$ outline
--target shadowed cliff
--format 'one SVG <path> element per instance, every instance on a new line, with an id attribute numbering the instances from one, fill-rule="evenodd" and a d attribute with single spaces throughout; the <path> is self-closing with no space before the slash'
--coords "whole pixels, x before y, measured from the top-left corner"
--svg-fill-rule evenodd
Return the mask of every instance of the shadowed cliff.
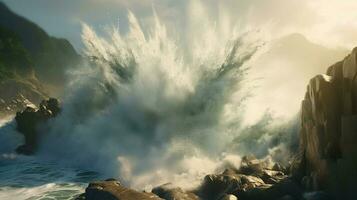
<path id="1" fill-rule="evenodd" d="M 357 71 L 357 47 L 346 58 L 328 68 L 326 74 L 315 76 L 310 82 L 307 88 L 306 96 L 302 103 L 300 146 L 300 163 L 295 175 L 300 179 L 307 190 L 325 190 L 334 195 L 336 199 L 357 199 L 355 179 L 357 178 L 357 150 L 356 146 L 357 138 L 357 120 L 356 116 L 357 112 L 357 97 L 356 93 L 357 87 L 356 81 Z"/>
<path id="2" fill-rule="evenodd" d="M 67 40 L 55 38 L 48 35 L 45 31 L 35 24 L 20 16 L 12 12 L 4 3 L 0 2 L 0 112 L 2 116 L 11 114 L 22 109 L 29 104 L 38 104 L 42 99 L 46 98 L 49 94 L 57 94 L 62 88 L 66 79 L 66 71 L 79 63 L 81 58 L 76 52 L 71 44 Z"/>
<path id="3" fill-rule="evenodd" d="M 39 80 L 45 83 L 55 85 L 62 84 L 65 79 L 65 71 L 79 62 L 80 57 L 76 52 L 72 45 L 66 40 L 49 36 L 44 30 L 34 23 L 12 12 L 4 3 L 0 2 L 0 28 L 5 29 L 12 32 L 18 36 L 23 46 L 27 51 L 33 63 L 33 67 Z"/>

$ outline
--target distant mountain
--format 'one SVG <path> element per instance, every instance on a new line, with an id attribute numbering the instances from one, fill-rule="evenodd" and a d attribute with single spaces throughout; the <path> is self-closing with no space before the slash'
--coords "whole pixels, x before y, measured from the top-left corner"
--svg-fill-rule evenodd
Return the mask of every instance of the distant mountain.
<path id="1" fill-rule="evenodd" d="M 43 99 L 48 97 L 48 94 L 53 94 L 57 92 L 54 88 L 61 90 L 66 80 L 65 72 L 80 62 L 81 58 L 70 43 L 64 39 L 60 39 L 49 36 L 45 31 L 35 24 L 20 16 L 12 12 L 4 3 L 0 2 L 0 115 L 12 114 L 16 111 L 21 110 L 28 104 L 37 104 Z"/>

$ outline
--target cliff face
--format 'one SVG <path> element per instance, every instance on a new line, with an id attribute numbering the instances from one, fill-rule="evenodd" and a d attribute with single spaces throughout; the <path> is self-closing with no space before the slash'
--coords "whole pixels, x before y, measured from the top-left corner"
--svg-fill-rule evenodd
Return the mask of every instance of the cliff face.
<path id="1" fill-rule="evenodd" d="M 13 32 L 0 27 L 0 117 L 5 116 L 9 114 L 13 114 L 15 111 L 23 109 L 26 105 L 39 102 L 47 96 L 43 87 L 36 77 L 31 58 L 28 52 L 17 35 Z"/>
<path id="2" fill-rule="evenodd" d="M 55 38 L 50 36 L 37 25 L 22 17 L 12 12 L 4 3 L 0 2 L 0 118 L 7 115 L 16 113 L 16 111 L 23 110 L 29 103 L 38 104 L 43 99 L 48 97 L 48 95 L 53 95 L 57 96 L 57 91 L 60 91 L 66 81 L 66 71 L 80 62 L 81 58 L 76 52 L 72 46 L 67 40 Z"/>
<path id="3" fill-rule="evenodd" d="M 313 78 L 309 83 L 305 97 L 302 103 L 301 119 L 300 146 L 301 155 L 300 174 L 303 183 L 307 189 L 314 190 L 327 190 L 336 196 L 337 199 L 357 199 L 357 194 L 355 191 L 357 187 L 355 183 L 357 179 L 357 77 L 357 47 L 344 60 L 335 64 L 328 68 L 326 75 L 319 75 Z"/>
<path id="4" fill-rule="evenodd" d="M 57 85 L 61 85 L 65 80 L 65 71 L 78 63 L 80 58 L 71 44 L 67 40 L 53 37 L 48 35 L 44 30 L 34 23 L 12 12 L 5 4 L 0 2 L 0 28 L 13 32 L 19 39 L 21 43 L 28 53 L 33 65 L 37 78 L 42 82 L 56 86 Z"/>

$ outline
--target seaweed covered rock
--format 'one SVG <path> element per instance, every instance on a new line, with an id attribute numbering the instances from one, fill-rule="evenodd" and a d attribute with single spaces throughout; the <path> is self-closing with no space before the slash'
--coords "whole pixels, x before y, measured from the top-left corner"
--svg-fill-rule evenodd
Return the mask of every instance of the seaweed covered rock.
<path id="1" fill-rule="evenodd" d="M 38 144 L 39 136 L 39 129 L 41 125 L 51 118 L 55 117 L 59 114 L 60 110 L 60 106 L 58 100 L 54 98 L 51 98 L 47 100 L 43 100 L 40 104 L 38 109 L 33 107 L 28 107 L 21 112 L 17 112 L 15 119 L 17 126 L 17 130 L 24 135 L 25 140 L 25 144 L 19 146 L 16 150 L 16 152 L 22 154 L 29 155 L 33 154 L 36 150 Z"/>

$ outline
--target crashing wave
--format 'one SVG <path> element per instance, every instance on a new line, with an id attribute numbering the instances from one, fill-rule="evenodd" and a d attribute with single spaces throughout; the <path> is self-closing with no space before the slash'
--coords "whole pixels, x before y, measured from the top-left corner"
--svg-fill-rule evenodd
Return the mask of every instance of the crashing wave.
<path id="1" fill-rule="evenodd" d="M 87 25 L 83 25 L 83 41 L 85 45 L 85 53 L 90 61 L 73 72 L 73 81 L 68 85 L 62 113 L 56 119 L 52 120 L 41 147 L 40 155 L 59 158 L 62 163 L 69 163 L 93 168 L 111 176 L 115 175 L 134 187 L 144 187 L 150 184 L 160 184 L 169 180 L 177 180 L 184 176 L 200 177 L 217 168 L 220 160 L 225 160 L 227 156 L 223 155 L 229 142 L 236 136 L 241 116 L 241 103 L 248 95 L 241 90 L 241 84 L 248 69 L 248 64 L 261 45 L 249 32 L 244 34 L 224 34 L 214 25 L 195 28 L 188 42 L 180 42 L 169 33 L 156 15 L 154 15 L 154 28 L 150 31 L 145 32 L 133 14 L 129 12 L 130 31 L 124 35 L 114 28 L 108 31 L 108 37 L 100 37 Z"/>

